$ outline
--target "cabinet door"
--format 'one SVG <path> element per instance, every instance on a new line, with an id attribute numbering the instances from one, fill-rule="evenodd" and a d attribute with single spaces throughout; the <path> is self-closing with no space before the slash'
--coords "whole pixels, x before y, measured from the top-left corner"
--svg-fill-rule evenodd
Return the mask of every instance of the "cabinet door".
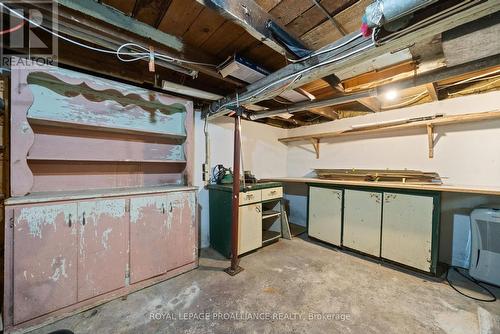
<path id="1" fill-rule="evenodd" d="M 128 239 L 127 226 L 128 218 L 125 211 L 126 199 L 102 199 L 82 202 L 78 203 L 79 227 L 78 278 L 78 301 L 83 300 L 123 287 L 125 283 L 125 276 L 128 259 L 127 244 Z"/>
<path id="2" fill-rule="evenodd" d="M 258 248 L 262 247 L 262 203 L 248 205 L 239 207 L 239 223 L 238 234 L 239 238 L 238 247 L 238 255 L 251 251 Z"/>
<path id="3" fill-rule="evenodd" d="M 167 270 L 172 270 L 182 266 L 186 265 L 195 261 L 198 255 L 198 232 L 196 222 L 196 200 L 194 192 L 179 192 L 177 193 L 171 193 L 167 194 L 167 250 L 166 252 Z"/>
<path id="4" fill-rule="evenodd" d="M 168 233 L 167 216 L 167 198 L 165 194 L 157 195 L 132 198 L 130 204 L 130 277 L 131 283 L 133 283 L 166 273 L 167 269 L 166 257 L 169 256 L 167 248 L 167 237 Z"/>
<path id="5" fill-rule="evenodd" d="M 342 215 L 342 190 L 314 187 L 309 187 L 309 198 L 308 231 L 309 236 L 339 246 L 341 245 Z"/>
<path id="6" fill-rule="evenodd" d="M 377 192 L 350 190 L 345 190 L 344 195 L 344 222 L 343 245 L 352 249 L 375 256 L 380 256 L 381 217 L 382 199 L 382 194 Z"/>
<path id="7" fill-rule="evenodd" d="M 403 264 L 425 271 L 429 272 L 431 267 L 432 249 L 433 213 L 433 197 L 392 193 L 384 193 L 384 204 L 382 238 L 382 257 Z"/>
<path id="8" fill-rule="evenodd" d="M 14 209 L 14 233 L 13 252 L 14 256 L 13 267 L 14 280 L 13 285 L 14 323 L 16 324 L 59 309 L 77 302 L 77 204 L 62 204 L 40 205 L 23 207 Z"/>

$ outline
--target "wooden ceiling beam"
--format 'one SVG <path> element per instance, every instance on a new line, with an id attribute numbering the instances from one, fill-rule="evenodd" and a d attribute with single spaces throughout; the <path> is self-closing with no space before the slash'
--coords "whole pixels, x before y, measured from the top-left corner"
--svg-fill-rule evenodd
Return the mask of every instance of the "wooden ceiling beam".
<path id="1" fill-rule="evenodd" d="M 373 112 L 380 112 L 381 110 L 381 104 L 377 97 L 373 97 L 369 98 L 363 98 L 356 101 L 363 105 L 369 109 Z"/>
<path id="2" fill-rule="evenodd" d="M 157 52 L 182 59 L 217 65 L 220 60 L 185 42 L 180 38 L 165 33 L 109 7 L 90 0 L 71 1 L 69 0 L 57 0 L 60 5 L 59 14 L 67 20 L 71 20 L 75 25 L 82 26 L 91 31 L 96 31 L 110 39 L 119 39 L 128 42 L 133 42 L 143 46 L 153 46 Z M 230 78 L 222 78 L 220 74 L 212 67 L 196 64 L 190 64 L 184 63 L 182 66 L 231 83 L 237 87 L 243 86 L 241 83 Z M 94 43 L 99 43 L 99 41 L 94 41 Z"/>
<path id="3" fill-rule="evenodd" d="M 308 111 L 315 114 L 320 115 L 327 118 L 331 120 L 335 120 L 339 118 L 339 114 L 337 113 L 333 107 L 324 107 L 320 108 L 308 109 Z"/>
<path id="4" fill-rule="evenodd" d="M 278 24 L 273 16 L 260 7 L 254 0 L 195 0 L 199 3 L 218 12 L 222 16 L 240 26 L 255 38 L 268 46 L 280 54 L 286 54 L 285 48 L 279 44 L 273 39 L 270 31 L 267 27 L 268 22 L 272 21 L 276 24 Z M 284 31 L 298 41 L 300 40 L 284 27 L 280 27 Z"/>
<path id="5" fill-rule="evenodd" d="M 435 102 L 439 100 L 437 85 L 433 82 L 429 83 L 428 82 L 425 86 L 429 95 L 431 98 L 433 102 Z"/>
<path id="6" fill-rule="evenodd" d="M 373 46 L 370 39 L 360 39 L 339 47 L 340 44 L 352 39 L 356 33 L 347 36 L 325 47 L 329 49 L 337 47 L 335 51 L 327 51 L 309 60 L 291 64 L 246 87 L 243 91 L 238 92 L 239 99 L 249 103 L 256 103 L 262 100 L 271 98 L 280 94 L 278 83 L 289 82 L 287 88 L 292 89 L 303 86 L 308 83 L 336 72 L 359 64 L 389 52 L 400 50 L 402 45 L 408 45 L 425 39 L 450 29 L 478 19 L 497 11 L 499 5 L 494 1 L 486 1 L 477 4 L 460 12 L 448 16 L 433 24 L 425 26 L 389 41 L 377 47 Z M 236 101 L 236 93 L 211 104 L 209 108 L 205 109 L 203 115 L 212 117 L 227 113 L 225 106 Z M 336 61 L 332 61 L 332 57 L 349 51 L 349 57 Z M 266 94 L 261 93 L 266 90 Z"/>

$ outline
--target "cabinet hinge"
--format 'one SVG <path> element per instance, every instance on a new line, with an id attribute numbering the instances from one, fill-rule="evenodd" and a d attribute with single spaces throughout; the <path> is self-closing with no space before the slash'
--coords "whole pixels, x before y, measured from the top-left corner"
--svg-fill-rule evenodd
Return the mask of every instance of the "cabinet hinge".
<path id="1" fill-rule="evenodd" d="M 130 212 L 130 200 L 127 200 L 125 204 L 125 212 Z"/>

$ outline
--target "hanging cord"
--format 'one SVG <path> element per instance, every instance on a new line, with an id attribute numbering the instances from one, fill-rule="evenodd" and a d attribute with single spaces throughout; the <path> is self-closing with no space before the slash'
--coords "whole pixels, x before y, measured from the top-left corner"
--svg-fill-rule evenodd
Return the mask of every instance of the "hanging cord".
<path id="1" fill-rule="evenodd" d="M 446 280 L 450 286 L 452 288 L 457 292 L 462 295 L 466 297 L 477 301 L 486 302 L 494 302 L 498 299 L 496 297 L 488 288 L 481 284 L 481 282 L 475 279 L 474 278 L 464 274 L 458 270 L 458 268 L 453 266 L 449 266 L 447 270 L 446 275 Z M 464 293 L 460 291 L 453 285 L 449 279 L 449 274 L 450 268 L 453 268 L 455 272 L 456 272 L 460 275 L 478 286 L 487 292 L 491 297 L 491 299 L 482 299 L 471 296 Z"/>
<path id="2" fill-rule="evenodd" d="M 0 6 L 8 11 L 13 15 L 29 23 L 58 38 L 66 41 L 70 43 L 90 50 L 107 54 L 115 54 L 122 62 L 130 62 L 148 58 L 148 60 L 151 56 L 173 63 L 175 62 L 180 63 L 197 65 L 213 67 L 217 67 L 218 65 L 200 62 L 191 61 L 173 57 L 150 51 L 149 49 L 134 43 L 126 43 L 120 46 L 116 51 L 94 47 L 74 40 L 61 35 L 49 29 L 48 29 L 26 17 L 11 9 L 11 8 L 0 2 Z M 122 49 L 126 47 L 131 47 L 139 49 L 145 52 L 123 52 Z M 123 56 L 128 56 L 131 58 L 123 58 Z"/>

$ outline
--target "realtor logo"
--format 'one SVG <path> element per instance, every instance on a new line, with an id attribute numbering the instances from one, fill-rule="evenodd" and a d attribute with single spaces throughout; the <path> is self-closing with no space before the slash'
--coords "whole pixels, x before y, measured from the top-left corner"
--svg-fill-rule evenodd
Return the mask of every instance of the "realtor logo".
<path id="1" fill-rule="evenodd" d="M 57 33 L 57 4 L 51 0 L 32 0 L 28 2 L 20 0 L 3 0 L 0 5 L 0 46 L 1 68 L 8 68 L 12 66 L 20 65 L 19 61 L 23 62 L 23 65 L 31 64 L 44 65 L 55 65 L 57 60 L 58 42 L 58 38 L 50 32 Z"/>

